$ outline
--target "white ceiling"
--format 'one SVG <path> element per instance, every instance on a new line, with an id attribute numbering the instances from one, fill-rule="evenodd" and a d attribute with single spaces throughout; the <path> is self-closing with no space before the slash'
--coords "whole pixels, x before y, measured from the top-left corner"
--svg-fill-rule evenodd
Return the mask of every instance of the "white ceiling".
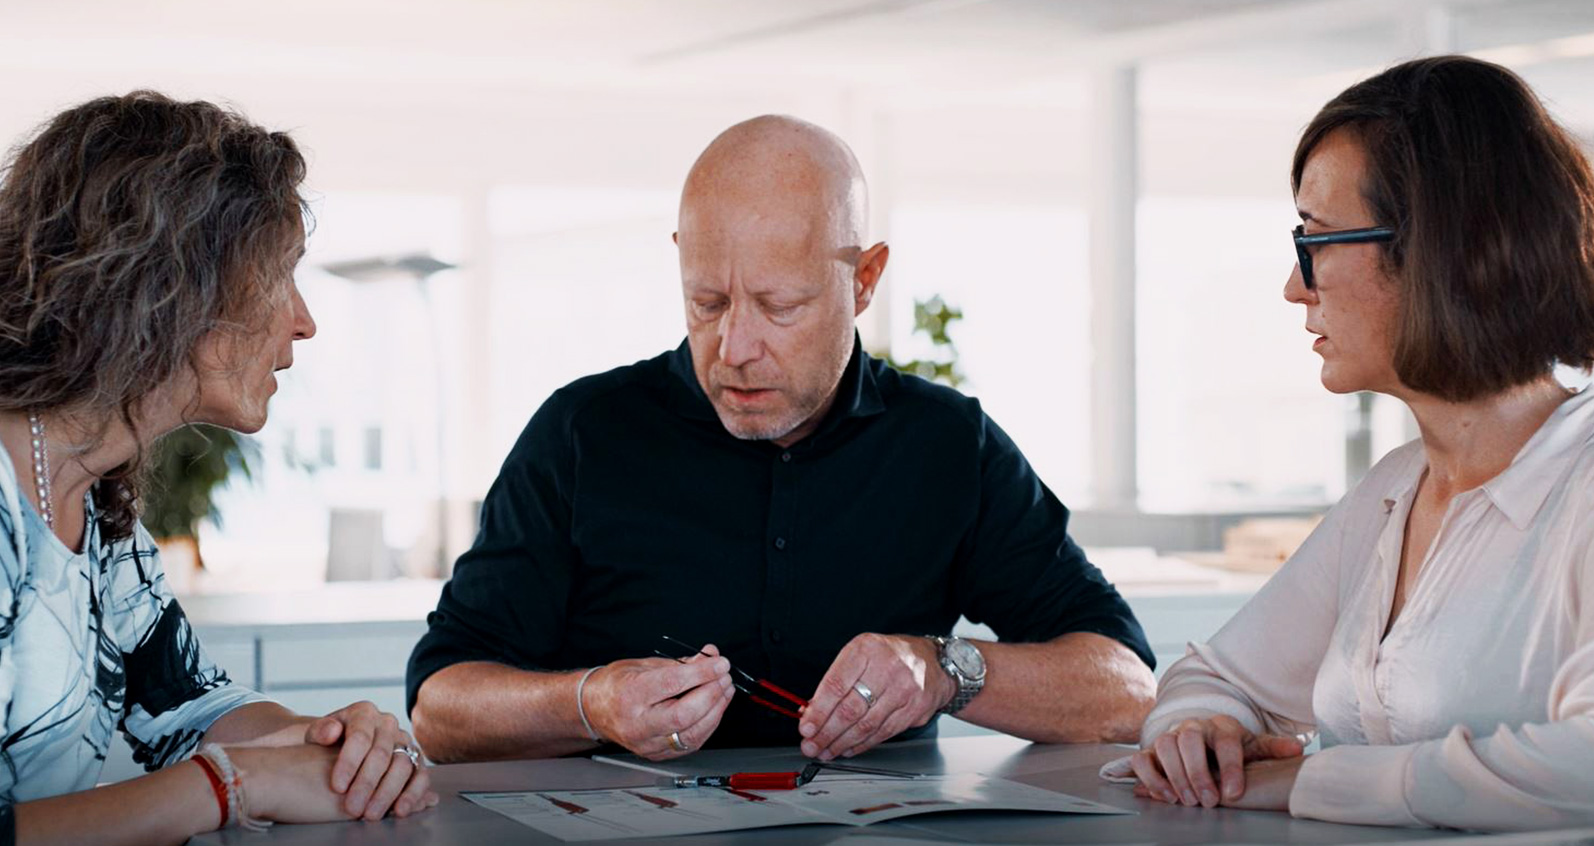
<path id="1" fill-rule="evenodd" d="M 61 107 L 95 94 L 147 87 L 235 102 L 260 121 L 293 129 L 316 155 L 315 172 L 329 186 L 417 190 L 477 190 L 482 184 L 581 184 L 671 188 L 707 138 L 734 119 L 767 111 L 790 111 L 832 126 L 855 144 L 873 174 L 887 165 L 867 147 L 889 143 L 901 193 L 925 190 L 940 178 L 1012 193 L 1073 190 L 1090 165 L 1080 146 L 1091 68 L 1132 62 L 1142 69 L 1140 95 L 1147 135 L 1146 185 L 1166 191 L 1197 177 L 1239 193 L 1275 192 L 1293 136 L 1323 101 L 1356 77 L 1434 46 L 1500 51 L 1577 127 L 1594 127 L 1594 3 L 1583 0 L 1042 0 L 272 0 L 0 0 L 0 140 L 9 141 Z M 895 137 L 874 132 L 879 115 L 889 115 Z"/>
<path id="2" fill-rule="evenodd" d="M 19 79 L 45 89 L 75 81 L 146 77 L 269 78 L 305 81 L 310 97 L 345 84 L 462 83 L 511 88 L 826 85 L 882 91 L 1044 91 L 1051 80 L 1103 61 L 1127 59 L 1270 70 L 1265 79 L 1354 70 L 1422 50 L 1431 2 L 1420 0 L 811 0 L 276 0 L 267 4 L 216 0 L 9 0 L 0 7 L 0 79 Z M 1577 0 L 1449 0 L 1456 44 L 1467 49 L 1541 41 L 1594 31 L 1594 4 Z"/>

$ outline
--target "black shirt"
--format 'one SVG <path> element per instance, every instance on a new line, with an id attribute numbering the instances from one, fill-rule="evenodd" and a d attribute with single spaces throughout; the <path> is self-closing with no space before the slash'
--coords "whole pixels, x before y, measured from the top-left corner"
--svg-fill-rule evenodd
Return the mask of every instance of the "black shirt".
<path id="1" fill-rule="evenodd" d="M 536 670 L 572 670 L 620 659 L 652 656 L 665 634 L 693 644 L 714 643 L 738 667 L 807 698 L 844 645 L 858 633 L 948 634 L 960 615 L 990 625 L 1002 641 L 1037 642 L 1080 630 L 1116 638 L 1151 665 L 1151 651 L 1129 607 L 1066 534 L 1068 511 L 1041 482 L 1017 448 L 971 397 L 891 369 L 856 343 L 834 406 L 812 435 L 784 450 L 770 441 L 740 441 L 725 430 L 694 375 L 689 347 L 572 383 L 551 396 L 529 422 L 486 497 L 476 543 L 459 560 L 408 666 L 408 708 L 430 674 L 458 662 L 486 660 Z M 737 696 L 710 741 L 711 746 L 786 745 L 799 743 L 795 722 Z"/>

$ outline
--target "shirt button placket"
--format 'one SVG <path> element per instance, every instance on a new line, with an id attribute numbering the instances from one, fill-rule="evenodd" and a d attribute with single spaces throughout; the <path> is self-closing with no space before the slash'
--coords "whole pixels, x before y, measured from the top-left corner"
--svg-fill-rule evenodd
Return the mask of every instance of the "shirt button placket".
<path id="1" fill-rule="evenodd" d="M 794 516 L 796 509 L 796 471 L 798 463 L 790 450 L 783 450 L 774 458 L 771 476 L 772 480 L 767 531 L 768 544 L 766 555 L 766 592 L 763 606 L 762 626 L 766 644 L 779 644 L 784 640 L 783 631 L 789 628 L 790 594 L 793 584 L 793 568 L 790 547 Z M 772 671 L 778 671 L 781 656 L 770 654 Z"/>

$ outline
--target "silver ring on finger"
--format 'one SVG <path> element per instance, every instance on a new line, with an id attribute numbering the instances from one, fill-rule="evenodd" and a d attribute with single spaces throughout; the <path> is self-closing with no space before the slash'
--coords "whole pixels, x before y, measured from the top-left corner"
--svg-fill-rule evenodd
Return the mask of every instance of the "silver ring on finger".
<path id="1" fill-rule="evenodd" d="M 393 754 L 406 756 L 415 768 L 420 768 L 420 754 L 419 750 L 409 745 L 402 745 L 394 747 Z"/>
<path id="2" fill-rule="evenodd" d="M 870 708 L 874 704 L 875 698 L 873 691 L 863 682 L 860 680 L 855 682 L 852 688 L 866 703 L 866 708 Z"/>
<path id="3" fill-rule="evenodd" d="M 667 740 L 670 746 L 674 751 L 681 752 L 685 752 L 690 751 L 690 747 L 681 737 L 678 731 L 672 732 L 667 736 Z"/>

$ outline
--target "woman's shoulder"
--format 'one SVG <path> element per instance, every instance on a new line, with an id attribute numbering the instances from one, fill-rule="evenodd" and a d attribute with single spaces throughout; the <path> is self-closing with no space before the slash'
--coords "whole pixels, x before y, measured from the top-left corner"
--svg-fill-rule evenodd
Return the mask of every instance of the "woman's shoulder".
<path id="1" fill-rule="evenodd" d="M 1379 460 L 1351 490 L 1345 500 L 1368 506 L 1376 504 L 1382 512 L 1384 500 L 1395 498 L 1415 484 L 1426 464 L 1426 456 L 1420 439 L 1414 439 L 1392 450 Z"/>

